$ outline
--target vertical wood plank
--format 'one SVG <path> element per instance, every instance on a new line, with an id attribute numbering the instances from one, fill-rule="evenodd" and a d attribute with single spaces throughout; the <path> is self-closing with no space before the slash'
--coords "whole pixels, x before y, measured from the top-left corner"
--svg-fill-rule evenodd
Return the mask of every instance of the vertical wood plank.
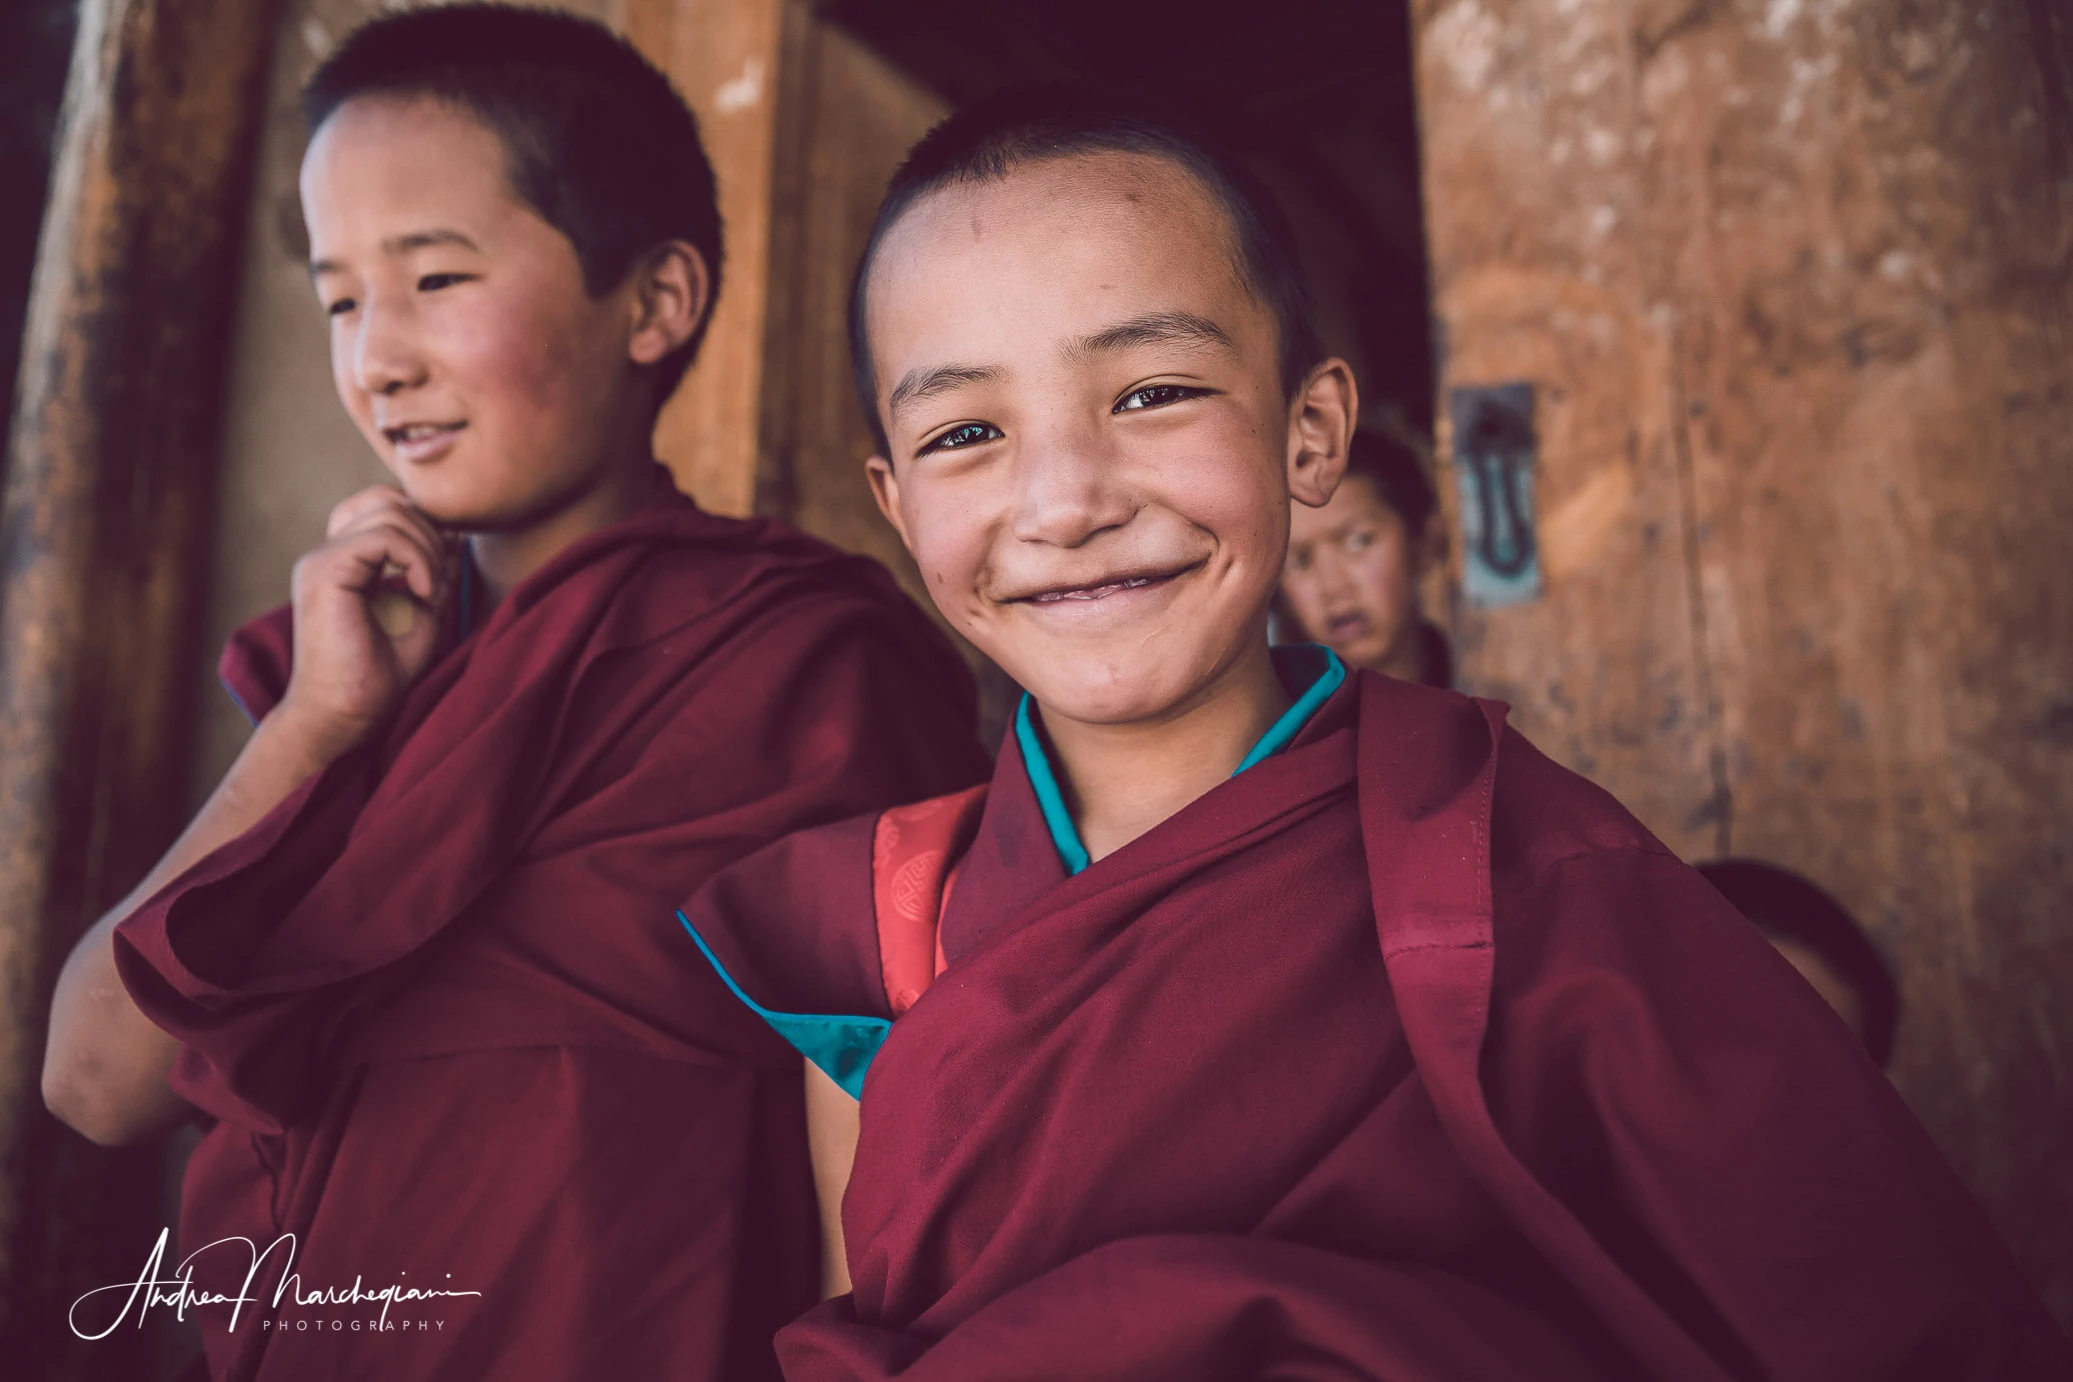
<path id="1" fill-rule="evenodd" d="M 79 1376 L 83 1355 L 46 1353 L 65 1333 L 65 1307 L 99 1215 L 125 1190 L 106 1178 L 118 1170 L 42 1111 L 37 1082 L 50 981 L 57 961 L 91 918 L 133 884 L 176 832 L 183 814 L 200 579 L 205 567 L 236 244 L 251 155 L 274 0 L 86 0 L 82 14 L 31 301 L 0 523 L 0 967 L 0 1299 L 13 1308 L 0 1348 L 36 1360 L 44 1377 Z"/>
<path id="2" fill-rule="evenodd" d="M 773 324 L 767 367 L 764 462 L 766 508 L 843 547 L 869 554 L 891 567 L 925 608 L 932 608 L 911 560 L 870 497 L 863 465 L 873 448 L 863 415 L 854 399 L 846 320 L 852 276 L 890 175 L 909 147 L 948 112 L 945 106 L 841 31 L 818 25 L 801 83 L 806 119 L 791 167 L 785 217 L 795 225 L 786 282 L 788 315 Z"/>
<path id="3" fill-rule="evenodd" d="M 785 44 L 803 31 L 800 22 L 787 23 L 787 14 L 800 0 L 625 0 L 625 33 L 671 79 L 693 107 L 718 180 L 725 235 L 725 270 L 721 294 L 697 361 L 657 421 L 655 451 L 687 492 L 715 513 L 748 514 L 754 506 L 768 298 L 780 79 L 791 60 Z"/>

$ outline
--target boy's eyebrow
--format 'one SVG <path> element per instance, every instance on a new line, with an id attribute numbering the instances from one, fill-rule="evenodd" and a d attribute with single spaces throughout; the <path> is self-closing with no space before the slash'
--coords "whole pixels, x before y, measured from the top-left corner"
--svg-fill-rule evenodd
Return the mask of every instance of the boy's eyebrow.
<path id="1" fill-rule="evenodd" d="M 479 252 L 479 246 L 470 238 L 458 230 L 441 228 L 402 235 L 384 240 L 381 245 L 382 253 L 394 257 L 419 249 L 442 245 L 453 245 Z M 342 267 L 336 260 L 313 260 L 308 267 L 312 278 L 340 271 Z"/>
<path id="2" fill-rule="evenodd" d="M 1172 311 L 1150 313 L 1134 317 L 1072 342 L 1067 349 L 1068 358 L 1075 358 L 1148 344 L 1170 343 L 1231 351 L 1236 349 L 1228 333 L 1211 320 L 1187 312 Z"/>
<path id="3" fill-rule="evenodd" d="M 1169 343 L 1232 351 L 1236 348 L 1228 333 L 1212 321 L 1185 311 L 1145 313 L 1072 341 L 1066 348 L 1067 358 L 1077 358 L 1146 344 Z M 917 402 L 964 384 L 997 380 L 1004 373 L 998 367 L 950 365 L 929 369 L 918 368 L 905 374 L 888 397 L 888 412 L 896 412 L 905 404 Z"/>
<path id="4" fill-rule="evenodd" d="M 896 413 L 905 404 L 917 402 L 968 383 L 990 382 L 999 379 L 1005 373 L 999 367 L 949 365 L 931 369 L 917 368 L 903 376 L 888 398 L 888 413 Z"/>

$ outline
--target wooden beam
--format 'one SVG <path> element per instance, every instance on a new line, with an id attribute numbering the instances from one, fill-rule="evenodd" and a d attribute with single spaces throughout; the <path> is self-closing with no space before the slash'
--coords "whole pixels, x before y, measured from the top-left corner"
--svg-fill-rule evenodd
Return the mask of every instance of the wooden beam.
<path id="1" fill-rule="evenodd" d="M 93 1150 L 43 1112 L 37 1083 L 51 975 L 77 934 L 142 875 L 183 822 L 192 690 L 197 682 L 197 613 L 206 557 L 236 259 L 276 0 L 84 0 L 31 299 L 0 520 L 0 1070 L 0 1299 L 14 1307 L 0 1353 L 43 1337 L 65 1338 L 66 1282 L 51 1254 L 82 1249 L 97 1187 L 79 1182 Z M 43 1360 L 38 1376 L 65 1377 L 86 1366 L 75 1350 Z M 120 1261 L 141 1260 L 149 1241 L 122 1245 Z M 60 1181 L 73 1202 L 54 1203 Z M 32 1241 L 39 1260 L 18 1255 Z"/>
<path id="2" fill-rule="evenodd" d="M 758 431 L 770 292 L 773 194 L 781 123 L 791 100 L 781 98 L 781 86 L 797 72 L 797 46 L 812 24 L 802 0 L 626 0 L 625 33 L 672 80 L 693 108 L 718 181 L 725 238 L 722 292 L 697 361 L 657 421 L 655 453 L 674 473 L 681 488 L 714 512 L 745 516 L 755 504 L 758 469 Z"/>

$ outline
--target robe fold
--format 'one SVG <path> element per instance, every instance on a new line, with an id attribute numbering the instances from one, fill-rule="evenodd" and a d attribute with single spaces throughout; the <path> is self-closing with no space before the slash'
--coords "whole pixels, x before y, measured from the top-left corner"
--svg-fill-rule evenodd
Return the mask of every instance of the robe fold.
<path id="1" fill-rule="evenodd" d="M 1979 1379 L 2068 1377 L 2073 1351 L 1916 1122 L 1837 1017 L 1727 904 L 1602 791 L 1552 763 L 1503 723 L 1502 706 L 1358 673 L 1321 708 L 1289 748 L 1246 769 L 1125 847 L 1069 877 L 1012 735 L 989 787 L 803 833 L 726 870 L 682 914 L 713 967 L 787 1039 L 862 1090 L 860 1139 L 842 1214 L 853 1294 L 826 1302 L 777 1337 L 791 1382 L 1273 1378 L 1504 1382 L 1508 1379 Z M 815 1038 L 806 1019 L 853 1024 L 849 1043 Z"/>
<path id="2" fill-rule="evenodd" d="M 115 962 L 142 1011 L 182 1042 L 173 1087 L 213 1121 L 186 1170 L 179 1241 L 199 1288 L 235 1293 L 257 1251 L 292 1233 L 264 1263 L 233 1328 L 228 1306 L 197 1307 L 210 1376 L 220 1379 L 743 1379 L 774 1374 L 770 1332 L 813 1301 L 818 1262 L 797 1055 L 741 1009 L 717 979 L 685 985 L 674 904 L 721 866 L 790 831 L 976 782 L 988 765 L 973 737 L 973 686 L 957 654 L 882 569 L 769 522 L 717 518 L 669 489 L 644 511 L 559 553 L 424 673 L 383 733 L 332 763 L 249 832 L 203 860 L 117 927 Z M 222 660 L 224 684 L 256 720 L 275 705 L 289 680 L 290 612 L 280 609 L 239 631 Z M 298 1306 L 296 1295 L 356 1282 L 364 1294 L 394 1285 L 480 1292 L 393 1305 L 365 1304 Z M 297 1292 L 273 1304 L 290 1247 Z"/>

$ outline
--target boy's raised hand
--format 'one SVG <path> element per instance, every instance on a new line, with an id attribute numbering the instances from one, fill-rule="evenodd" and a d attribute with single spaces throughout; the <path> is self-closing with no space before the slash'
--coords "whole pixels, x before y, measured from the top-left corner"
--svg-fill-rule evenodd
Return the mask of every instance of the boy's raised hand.
<path id="1" fill-rule="evenodd" d="M 250 829 L 301 784 L 365 735 L 431 662 L 458 562 L 446 539 L 398 490 L 384 486 L 363 491 L 333 509 L 325 542 L 302 558 L 294 570 L 294 668 L 282 704 L 261 723 L 208 802 L 152 872 L 85 934 L 66 962 L 54 994 L 43 1076 L 45 1104 L 66 1123 L 103 1145 L 120 1145 L 161 1131 L 188 1115 L 188 1108 L 168 1082 L 179 1044 L 148 1020 L 130 999 L 114 966 L 113 928 L 154 893 L 217 848 Z"/>
<path id="2" fill-rule="evenodd" d="M 359 492 L 333 508 L 325 542 L 299 559 L 293 573 L 294 640 L 293 673 L 280 709 L 330 757 L 351 747 L 390 711 L 429 664 L 435 652 L 457 562 L 448 540 L 397 488 L 383 484 Z"/>

